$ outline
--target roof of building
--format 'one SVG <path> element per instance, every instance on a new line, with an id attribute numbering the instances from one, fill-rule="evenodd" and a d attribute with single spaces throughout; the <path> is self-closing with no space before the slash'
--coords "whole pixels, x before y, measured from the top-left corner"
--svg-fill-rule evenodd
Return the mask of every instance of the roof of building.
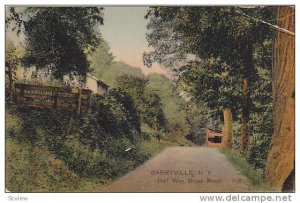
<path id="1" fill-rule="evenodd" d="M 223 137 L 223 135 L 222 131 L 214 129 L 208 128 L 207 127 L 208 132 L 207 133 L 207 137 L 210 138 L 219 137 Z"/>
<path id="2" fill-rule="evenodd" d="M 109 85 L 108 85 L 97 78 L 96 77 L 89 74 L 87 74 L 87 76 L 97 81 L 98 85 L 99 83 L 100 85 L 106 87 L 104 88 L 109 88 Z"/>
<path id="3" fill-rule="evenodd" d="M 208 130 L 213 131 L 217 133 L 222 133 L 222 131 L 217 129 L 207 128 Z"/>

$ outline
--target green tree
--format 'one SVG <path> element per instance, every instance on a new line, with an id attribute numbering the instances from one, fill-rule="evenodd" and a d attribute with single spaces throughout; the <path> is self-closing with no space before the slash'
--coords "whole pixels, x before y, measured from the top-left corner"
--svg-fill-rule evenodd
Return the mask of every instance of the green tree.
<path id="1" fill-rule="evenodd" d="M 22 29 L 26 37 L 26 54 L 23 61 L 26 66 L 36 66 L 37 69 L 44 68 L 48 68 L 54 77 L 61 80 L 64 75 L 71 73 L 77 74 L 85 78 L 86 74 L 90 71 L 89 61 L 87 59 L 87 53 L 95 50 L 95 49 L 100 43 L 101 36 L 99 32 L 99 25 L 103 24 L 102 12 L 103 8 L 95 7 L 30 7 L 20 12 L 16 12 L 15 7 L 10 7 L 10 15 L 7 19 L 7 23 L 12 22 L 16 24 L 13 29 L 17 28 L 19 33 Z"/>
<path id="2" fill-rule="evenodd" d="M 92 113 L 88 117 L 87 122 L 84 127 L 85 134 L 82 136 L 88 143 L 93 149 L 98 148 L 105 148 L 106 143 L 114 139 L 122 139 L 126 138 L 133 142 L 135 141 L 141 131 L 140 126 L 140 118 L 137 110 L 133 100 L 127 93 L 117 90 L 111 90 L 108 94 L 104 95 L 94 95 L 92 99 Z"/>
<path id="3" fill-rule="evenodd" d="M 272 72 L 270 67 L 272 66 L 272 54 L 273 38 L 266 38 L 263 43 L 254 44 L 254 48 L 253 57 L 255 65 L 255 70 L 256 74 L 252 78 L 252 84 L 251 88 L 252 92 L 251 97 L 252 103 L 249 121 L 249 131 L 250 135 L 249 146 L 249 153 L 247 157 L 250 164 L 257 168 L 264 169 L 267 156 L 269 143 L 273 132 L 272 125 L 273 127 L 272 102 Z"/>
<path id="4" fill-rule="evenodd" d="M 171 81 L 167 78 L 161 75 L 153 74 L 152 74 L 148 76 L 149 80 L 149 81 L 146 88 L 148 92 L 149 91 L 153 90 L 156 94 L 158 94 L 161 99 L 161 101 L 165 115 L 168 121 L 169 122 L 174 123 L 176 122 L 182 124 L 180 125 L 185 125 L 185 110 L 184 110 L 187 103 L 183 98 L 178 95 L 182 91 L 178 89 L 177 89 L 176 85 Z"/>
<path id="5" fill-rule="evenodd" d="M 93 53 L 88 57 L 91 62 L 91 69 L 93 70 L 93 74 L 98 78 L 102 78 L 104 73 L 110 70 L 107 69 L 110 69 L 112 65 L 114 57 L 110 50 L 109 44 L 104 40 L 102 40 L 101 43 L 94 53 Z"/>
<path id="6" fill-rule="evenodd" d="M 188 55 L 193 55 L 197 58 L 204 60 L 211 58 L 219 58 L 234 70 L 235 76 L 242 79 L 242 97 L 241 101 L 242 107 L 241 148 L 241 151 L 244 155 L 248 149 L 249 131 L 248 126 L 251 107 L 250 91 L 251 79 L 255 73 L 253 57 L 253 44 L 261 42 L 271 33 L 270 29 L 257 21 L 252 21 L 236 12 L 241 8 L 229 7 L 151 7 L 146 17 L 150 17 L 148 28 L 147 40 L 154 50 L 144 55 L 144 63 L 149 66 L 154 62 L 158 62 L 172 67 L 176 67 L 176 62 L 188 59 Z M 260 18 L 267 20 L 272 18 L 272 8 L 267 7 L 254 9 L 244 8 L 243 11 Z"/>
<path id="7" fill-rule="evenodd" d="M 118 88 L 127 93 L 131 96 L 137 108 L 141 118 L 143 122 L 147 123 L 150 127 L 159 130 L 165 130 L 166 126 L 166 120 L 165 115 L 162 108 L 162 104 L 159 95 L 152 90 L 146 90 L 146 86 L 149 80 L 144 78 L 133 76 L 127 75 L 123 75 L 117 79 L 118 83 Z"/>
<path id="8" fill-rule="evenodd" d="M 232 127 L 232 108 L 236 116 L 239 104 L 240 94 L 239 78 L 234 77 L 231 68 L 227 64 L 222 62 L 219 58 L 211 58 L 206 60 L 189 62 L 187 66 L 186 71 L 182 74 L 181 79 L 189 88 L 187 89 L 195 99 L 194 100 L 198 103 L 204 102 L 209 109 L 214 109 L 214 113 L 211 111 L 211 116 L 216 120 L 224 120 L 224 138 L 223 143 L 225 148 L 231 148 Z M 223 115 L 219 113 L 223 111 Z"/>
<path id="9" fill-rule="evenodd" d="M 22 46 L 15 46 L 13 42 L 12 41 L 8 41 L 6 44 L 5 51 L 5 60 L 6 74 L 8 78 L 8 82 L 7 80 L 8 86 L 8 94 L 7 96 L 11 97 L 13 93 L 13 83 L 16 78 L 16 73 L 18 65 L 19 66 L 21 59 L 22 58 L 24 54 L 24 50 Z"/>
<path id="10" fill-rule="evenodd" d="M 162 106 L 161 99 L 158 94 L 152 91 L 148 92 L 145 92 L 145 94 L 143 96 L 144 103 L 142 109 L 142 117 L 145 122 L 151 127 L 157 130 L 160 130 L 165 131 L 166 129 L 167 122 L 164 111 Z"/>
<path id="11" fill-rule="evenodd" d="M 125 74 L 124 74 L 117 79 L 118 84 L 118 88 L 119 88 L 129 93 L 137 105 L 141 105 L 144 103 L 142 98 L 144 94 L 146 86 L 148 82 L 149 81 L 145 78 L 133 76 Z"/>

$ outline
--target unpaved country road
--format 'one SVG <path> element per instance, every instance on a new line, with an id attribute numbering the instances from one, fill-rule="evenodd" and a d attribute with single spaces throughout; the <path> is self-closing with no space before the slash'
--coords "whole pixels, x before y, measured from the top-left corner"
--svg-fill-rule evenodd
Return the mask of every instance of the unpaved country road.
<path id="1" fill-rule="evenodd" d="M 102 192 L 242 192 L 249 191 L 249 183 L 247 179 L 241 175 L 227 159 L 226 156 L 219 152 L 218 149 L 203 147 L 170 147 L 165 150 L 139 167 L 107 186 L 103 188 Z"/>

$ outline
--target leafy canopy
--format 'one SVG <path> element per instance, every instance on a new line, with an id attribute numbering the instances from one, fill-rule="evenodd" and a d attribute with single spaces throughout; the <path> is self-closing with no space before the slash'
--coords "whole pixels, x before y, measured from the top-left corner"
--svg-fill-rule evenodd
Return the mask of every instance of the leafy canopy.
<path id="1" fill-rule="evenodd" d="M 118 83 L 118 88 L 125 92 L 127 92 L 132 98 L 142 119 L 142 121 L 146 123 L 151 127 L 160 130 L 165 130 L 167 119 L 166 121 L 165 115 L 162 108 L 163 108 L 161 101 L 161 99 L 159 95 L 153 91 L 149 90 L 147 91 L 146 87 L 149 81 L 145 78 L 128 75 L 122 75 L 117 79 Z"/>
<path id="2" fill-rule="evenodd" d="M 26 66 L 36 66 L 37 69 L 44 68 L 48 68 L 52 73 L 55 78 L 60 79 L 65 75 L 71 73 L 77 74 L 85 77 L 90 70 L 89 66 L 89 62 L 85 53 L 93 52 L 100 43 L 101 36 L 99 31 L 99 25 L 103 24 L 102 9 L 104 8 L 92 7 L 38 7 L 28 8 L 18 13 L 12 6 L 11 8 L 11 15 L 7 19 L 7 21 L 14 21 L 17 26 L 13 28 L 19 27 L 18 33 L 23 27 L 26 38 L 26 54 L 23 61 Z"/>
<path id="3" fill-rule="evenodd" d="M 154 50 L 144 54 L 144 63 L 150 67 L 153 62 L 157 62 L 169 67 L 173 67 L 178 61 L 182 61 L 188 59 L 189 54 L 201 59 L 214 57 L 215 58 L 219 57 L 230 66 L 236 67 L 238 71 L 245 58 L 246 48 L 250 45 L 254 43 L 263 41 L 266 33 L 270 32 L 269 28 L 258 22 L 252 21 L 237 13 L 235 7 L 161 7 L 150 7 L 146 18 L 150 18 L 147 27 L 147 38 L 148 44 L 154 48 Z M 269 20 L 273 11 L 269 6 L 265 8 L 249 9 L 244 9 L 248 13 L 264 20 Z"/>

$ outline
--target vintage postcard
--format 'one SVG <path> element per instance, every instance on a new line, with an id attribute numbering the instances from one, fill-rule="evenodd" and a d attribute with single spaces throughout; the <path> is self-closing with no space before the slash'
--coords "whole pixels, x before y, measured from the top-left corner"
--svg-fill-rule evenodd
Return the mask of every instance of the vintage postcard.
<path id="1" fill-rule="evenodd" d="M 113 193 L 119 192 L 138 193 L 196 193 L 295 192 L 295 5 L 237 5 L 203 6 L 199 5 L 105 6 L 98 5 L 62 6 L 5 5 L 5 187 L 7 192 L 50 193 L 72 192 Z M 290 201 L 288 194 L 277 201 Z"/>

